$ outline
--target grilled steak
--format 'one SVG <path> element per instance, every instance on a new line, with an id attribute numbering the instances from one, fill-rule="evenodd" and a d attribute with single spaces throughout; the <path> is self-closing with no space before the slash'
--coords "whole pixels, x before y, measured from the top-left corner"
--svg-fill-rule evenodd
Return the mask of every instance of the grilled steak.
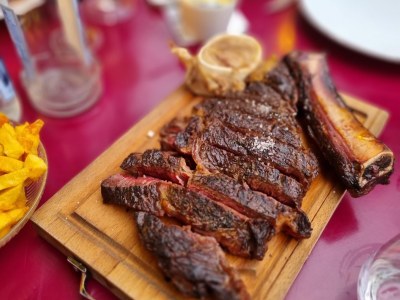
<path id="1" fill-rule="evenodd" d="M 220 299 L 245 300 L 250 298 L 243 283 L 234 270 L 230 267 L 226 261 L 225 256 L 215 239 L 210 237 L 205 237 L 190 231 L 190 228 L 164 224 L 160 219 L 147 213 L 139 212 L 141 213 L 135 213 L 135 217 L 141 239 L 146 247 L 156 258 L 161 271 L 177 288 L 180 291 L 187 296 L 195 297 L 203 299 Z"/>
<path id="2" fill-rule="evenodd" d="M 275 232 L 273 227 L 267 220 L 260 218 L 249 218 L 223 204 L 215 202 L 205 196 L 178 185 L 151 178 L 135 178 L 117 174 L 112 176 L 104 181 L 101 186 L 102 195 L 105 203 L 113 203 L 126 206 L 136 211 L 143 211 L 158 215 L 166 214 L 179 220 L 185 224 L 191 225 L 193 230 L 215 238 L 223 247 L 233 254 L 244 257 L 259 259 L 263 258 L 267 249 L 267 242 Z M 149 182 L 144 188 L 143 182 Z"/>
<path id="3" fill-rule="evenodd" d="M 147 248 L 156 256 L 158 264 L 165 275 L 184 295 L 208 299 L 249 299 L 243 284 L 232 269 L 227 264 L 219 245 L 232 254 L 248 258 L 262 259 L 267 249 L 267 243 L 276 232 L 283 231 L 296 238 L 309 238 L 312 230 L 309 219 L 301 209 L 301 202 L 311 183 L 318 173 L 318 165 L 314 154 L 305 146 L 300 125 L 296 119 L 298 107 L 309 132 L 352 194 L 358 196 L 368 192 L 378 183 L 386 183 L 393 170 L 393 153 L 372 135 L 354 118 L 337 92 L 330 78 L 324 56 L 295 52 L 287 56 L 260 80 L 248 82 L 244 91 L 231 93 L 224 98 L 207 98 L 193 108 L 191 117 L 177 118 L 164 126 L 160 133 L 161 150 L 148 150 L 142 154 L 132 153 L 124 161 L 120 167 L 132 175 L 117 174 L 103 181 L 101 187 L 104 203 L 112 203 L 125 206 L 134 210 L 141 238 Z M 166 225 L 156 216 L 168 216 L 188 226 Z M 368 137 L 362 141 L 355 142 L 359 136 Z M 250 78 L 261 78 L 259 72 Z"/>
<path id="4" fill-rule="evenodd" d="M 274 226 L 277 232 L 282 230 L 297 238 L 306 238 L 310 237 L 311 231 L 311 225 L 307 217 L 303 212 L 282 204 L 273 198 L 269 197 L 262 193 L 256 192 L 239 183 L 236 180 L 221 174 L 202 175 L 198 174 L 192 177 L 188 183 L 188 187 L 192 190 L 196 191 L 214 200 L 222 203 L 251 218 L 265 218 Z"/>
<path id="5" fill-rule="evenodd" d="M 244 91 L 237 94 L 233 94 L 226 98 L 209 98 L 205 99 L 193 109 L 193 116 L 188 120 L 180 122 L 180 126 L 172 126 L 171 134 L 162 136 L 162 145 L 166 145 L 163 149 L 172 149 L 186 155 L 191 155 L 197 166 L 197 170 L 204 172 L 220 172 L 247 184 L 253 189 L 266 193 L 281 202 L 293 206 L 300 207 L 301 200 L 318 172 L 318 163 L 312 152 L 305 148 L 301 136 L 301 129 L 295 117 L 297 112 L 296 106 L 298 95 L 295 83 L 286 64 L 281 62 L 259 82 L 250 82 Z M 186 127 L 177 133 L 178 129 L 186 122 Z M 212 149 L 213 153 L 204 153 Z"/>
<path id="6" fill-rule="evenodd" d="M 293 107 L 297 107 L 296 106 L 298 99 L 298 95 L 297 84 L 294 78 L 292 77 L 290 68 L 284 63 L 280 61 L 271 71 L 266 73 L 261 83 L 265 83 L 265 86 L 269 86 L 275 90 L 284 100 L 290 102 Z M 263 97 L 270 96 L 264 92 Z"/>
<path id="7" fill-rule="evenodd" d="M 292 178 L 283 174 L 278 170 L 251 156 L 240 156 L 208 144 L 208 143 L 198 140 L 193 148 L 193 158 L 197 164 L 197 169 L 201 172 L 221 173 L 229 176 L 243 183 L 247 184 L 254 190 L 262 192 L 275 198 L 281 202 L 291 206 L 295 206 L 300 207 L 302 199 L 306 191 L 299 182 Z"/>
<path id="8" fill-rule="evenodd" d="M 248 136 L 231 130 L 220 121 L 216 119 L 211 119 L 207 124 L 206 128 L 202 133 L 201 138 L 208 143 L 238 155 L 247 155 L 255 157 L 271 165 L 286 175 L 294 178 L 303 184 L 307 189 L 312 179 L 316 176 L 318 166 L 315 157 L 307 151 L 300 151 L 288 145 L 275 140 L 270 137 L 256 136 Z"/>
<path id="9" fill-rule="evenodd" d="M 265 118 L 274 118 L 278 116 L 284 116 L 283 120 L 288 116 L 295 116 L 297 109 L 289 102 L 281 100 L 283 98 L 271 88 L 262 83 L 257 83 L 258 86 L 262 87 L 261 95 L 258 95 L 257 92 L 253 91 L 256 83 L 251 83 L 241 94 L 235 95 L 235 98 L 205 98 L 202 102 L 195 106 L 193 112 L 198 115 L 202 115 L 204 113 L 209 113 L 213 110 L 217 109 L 230 110 L 234 112 L 243 112 L 252 115 Z M 286 120 L 294 125 L 296 124 L 292 120 Z"/>
<path id="10" fill-rule="evenodd" d="M 160 151 L 160 150 L 153 149 L 151 150 L 147 150 L 143 153 L 132 153 L 125 159 L 121 165 L 121 168 L 126 171 L 135 176 L 141 176 L 145 175 L 167 180 L 178 184 L 185 185 L 192 172 L 186 163 L 185 159 L 177 156 L 177 153 Z"/>
<path id="11" fill-rule="evenodd" d="M 285 118 L 280 118 L 255 116 L 255 115 L 240 111 L 234 111 L 228 108 L 209 109 L 209 108 L 200 104 L 197 107 L 197 112 L 207 117 L 207 119 L 211 118 L 220 120 L 223 124 L 234 131 L 238 131 L 243 134 L 251 136 L 259 136 L 270 137 L 279 141 L 284 142 L 295 148 L 301 148 L 302 146 L 301 141 L 297 132 L 298 128 L 293 123 L 291 118 L 283 119 Z M 270 109 L 267 105 L 263 107 L 267 110 Z M 233 100 L 225 100 L 229 102 Z M 258 103 L 253 100 L 253 103 Z"/>
<path id="12" fill-rule="evenodd" d="M 158 179 L 147 177 L 146 178 L 142 177 L 136 178 L 126 175 L 116 174 L 102 181 L 101 186 L 101 192 L 104 203 L 116 204 L 133 208 L 137 211 L 141 211 L 150 212 L 155 215 L 160 216 L 164 216 L 164 211 L 161 205 L 161 202 L 159 198 L 159 191 L 158 186 L 163 182 Z"/>
<path id="13" fill-rule="evenodd" d="M 174 145 L 174 143 L 176 139 L 176 135 L 187 127 L 189 118 L 174 118 L 173 120 L 163 126 L 160 131 L 160 145 L 162 150 L 167 151 L 172 151 L 176 149 Z"/>

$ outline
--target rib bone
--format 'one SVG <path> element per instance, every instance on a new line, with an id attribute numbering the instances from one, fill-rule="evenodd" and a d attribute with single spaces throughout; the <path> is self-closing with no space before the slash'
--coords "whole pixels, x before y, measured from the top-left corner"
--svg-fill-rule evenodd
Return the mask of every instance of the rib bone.
<path id="1" fill-rule="evenodd" d="M 377 184 L 387 184 L 389 177 L 393 171 L 394 156 L 391 150 L 364 127 L 354 116 L 338 93 L 331 79 L 325 57 L 321 54 L 312 54 L 297 52 L 293 52 L 285 58 L 297 80 L 300 91 L 300 100 L 301 110 L 304 115 L 306 124 L 325 158 L 340 176 L 352 196 L 356 197 L 366 194 Z"/>

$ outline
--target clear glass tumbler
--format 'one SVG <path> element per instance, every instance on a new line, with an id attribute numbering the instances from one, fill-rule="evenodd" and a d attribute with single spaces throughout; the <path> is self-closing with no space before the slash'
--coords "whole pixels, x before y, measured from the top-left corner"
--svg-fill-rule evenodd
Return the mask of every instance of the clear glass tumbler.
<path id="1" fill-rule="evenodd" d="M 88 65 L 84 64 L 80 58 L 72 56 L 64 57 L 55 56 L 48 53 L 44 53 L 32 57 L 35 66 L 36 74 L 33 78 L 29 78 L 24 71 L 21 76 L 22 82 L 26 90 L 35 109 L 46 115 L 54 117 L 67 117 L 74 116 L 90 108 L 98 99 L 102 91 L 101 73 L 99 64 L 94 60 Z"/>
<path id="2" fill-rule="evenodd" d="M 396 300 L 400 299 L 400 234 L 399 234 L 393 238 L 382 246 L 376 253 L 365 262 L 360 271 L 358 282 L 358 300 Z"/>
<path id="3" fill-rule="evenodd" d="M 21 81 L 35 109 L 45 115 L 52 117 L 70 117 L 80 114 L 94 105 L 100 97 L 102 91 L 101 70 L 99 62 L 94 57 L 86 39 L 86 32 L 80 18 L 77 2 L 59 0 L 48 8 L 48 14 L 42 14 L 36 23 L 24 22 L 24 33 L 28 42 L 29 54 L 32 67 L 24 69 L 21 73 Z"/>

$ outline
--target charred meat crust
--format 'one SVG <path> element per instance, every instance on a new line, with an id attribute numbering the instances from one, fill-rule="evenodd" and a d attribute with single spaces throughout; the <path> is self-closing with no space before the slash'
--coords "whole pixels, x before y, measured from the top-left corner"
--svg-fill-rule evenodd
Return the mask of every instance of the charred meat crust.
<path id="1" fill-rule="evenodd" d="M 101 187 L 104 202 L 126 206 L 136 211 L 144 211 L 159 216 L 167 215 L 176 219 L 187 225 L 191 225 L 192 229 L 202 234 L 215 237 L 223 247 L 233 254 L 249 258 L 262 259 L 267 249 L 267 243 L 275 233 L 274 227 L 265 219 L 255 219 L 249 218 L 222 204 L 213 201 L 205 196 L 178 185 L 153 178 L 137 178 L 116 174 L 102 182 Z"/>
<path id="2" fill-rule="evenodd" d="M 193 148 L 193 158 L 197 165 L 197 170 L 202 173 L 221 173 L 233 178 L 242 183 L 246 183 L 251 189 L 262 192 L 273 197 L 281 202 L 291 206 L 300 207 L 302 199 L 306 191 L 299 182 L 292 178 L 283 174 L 278 170 L 253 157 L 236 155 L 232 153 L 208 144 L 208 143 L 197 141 Z"/>
<path id="3" fill-rule="evenodd" d="M 301 211 L 280 203 L 273 198 L 269 197 L 262 193 L 256 192 L 241 184 L 229 177 L 221 174 L 214 174 L 206 175 L 196 174 L 188 181 L 188 188 L 202 194 L 215 201 L 220 202 L 245 215 L 251 218 L 265 218 L 274 226 L 277 232 L 284 231 L 290 235 L 297 238 L 308 238 L 311 233 L 311 225 L 305 213 Z"/>
<path id="4" fill-rule="evenodd" d="M 316 159 L 312 153 L 308 151 L 299 151 L 291 146 L 281 142 L 277 141 L 270 137 L 256 136 L 249 136 L 230 129 L 217 119 L 211 119 L 207 124 L 206 128 L 202 133 L 201 138 L 208 143 L 238 155 L 252 156 L 270 165 L 286 175 L 294 178 L 300 182 L 307 188 L 318 172 L 318 167 Z"/>
<path id="5" fill-rule="evenodd" d="M 317 54 L 294 52 L 284 58 L 296 80 L 300 94 L 299 106 L 311 135 L 316 141 L 325 159 L 333 168 L 352 196 L 356 197 L 366 194 L 378 183 L 386 184 L 393 170 L 393 163 L 394 159 L 392 151 L 385 145 L 377 139 L 359 122 L 348 108 L 344 101 L 337 91 L 330 76 L 325 56 Z"/>
<path id="6" fill-rule="evenodd" d="M 191 232 L 190 228 L 164 224 L 159 218 L 147 213 L 140 212 L 135 214 L 135 218 L 139 231 L 140 238 L 147 249 L 156 257 L 158 265 L 163 273 L 176 287 L 183 295 L 205 299 L 219 299 L 248 300 L 249 296 L 243 283 L 236 272 L 229 266 L 221 249 L 218 245 L 214 238 L 204 236 Z"/>
<path id="7" fill-rule="evenodd" d="M 157 216 L 164 216 L 164 211 L 159 200 L 159 191 L 158 186 L 163 182 L 153 178 L 145 178 L 141 177 L 137 178 L 128 175 L 116 174 L 102 181 L 101 186 L 101 192 L 104 204 L 115 204 L 127 207 L 133 208 L 138 211 L 143 211 L 150 212 Z"/>
<path id="8" fill-rule="evenodd" d="M 145 175 L 166 180 L 183 185 L 185 185 L 187 181 L 192 174 L 192 170 L 188 167 L 184 158 L 178 156 L 178 153 L 172 152 L 168 152 L 155 149 L 150 150 L 147 150 L 143 153 L 132 153 L 125 159 L 121 165 L 121 168 L 126 171 L 135 176 L 141 176 Z"/>
<path id="9" fill-rule="evenodd" d="M 239 256 L 259 259 L 263 258 L 267 249 L 267 242 L 275 233 L 273 226 L 267 221 L 263 219 L 251 219 L 228 207 L 220 203 L 215 202 L 204 196 L 184 188 L 175 186 L 177 187 L 162 189 L 162 198 L 167 200 L 163 202 L 163 206 L 168 215 L 178 219 L 186 224 L 190 224 L 193 230 L 216 238 L 220 243 L 222 247 L 226 249 L 231 253 Z"/>

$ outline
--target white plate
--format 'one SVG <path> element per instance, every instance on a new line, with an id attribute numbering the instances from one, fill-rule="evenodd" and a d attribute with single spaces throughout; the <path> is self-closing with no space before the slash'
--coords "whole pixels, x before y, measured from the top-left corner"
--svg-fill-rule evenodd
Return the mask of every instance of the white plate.
<path id="1" fill-rule="evenodd" d="M 363 53 L 369 55 L 392 62 L 400 63 L 400 0 L 304 0 L 300 0 L 300 9 L 309 21 L 320 30 L 331 38 L 348 47 Z"/>

